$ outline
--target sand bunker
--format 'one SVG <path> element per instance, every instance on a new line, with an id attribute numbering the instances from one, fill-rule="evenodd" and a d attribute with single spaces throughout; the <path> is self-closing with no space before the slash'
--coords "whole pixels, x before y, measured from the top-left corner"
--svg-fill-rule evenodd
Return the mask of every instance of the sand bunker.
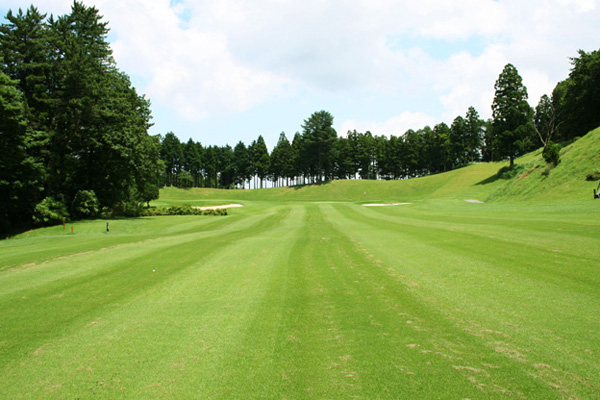
<path id="1" fill-rule="evenodd" d="M 479 200 L 473 199 L 467 199 L 463 200 L 469 203 L 473 203 L 482 204 L 485 202 Z"/>
<path id="2" fill-rule="evenodd" d="M 200 207 L 191 207 L 193 208 L 201 210 L 212 210 L 221 209 L 234 208 L 243 207 L 243 205 L 239 204 L 229 204 L 225 205 L 210 206 Z"/>
<path id="3" fill-rule="evenodd" d="M 362 204 L 362 206 L 369 207 L 374 207 L 391 206 L 408 205 L 413 203 L 371 203 L 369 204 Z"/>

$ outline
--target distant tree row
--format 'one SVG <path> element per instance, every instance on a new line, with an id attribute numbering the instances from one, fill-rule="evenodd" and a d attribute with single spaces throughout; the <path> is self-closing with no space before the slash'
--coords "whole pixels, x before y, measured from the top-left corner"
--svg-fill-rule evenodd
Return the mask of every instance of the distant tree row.
<path id="1" fill-rule="evenodd" d="M 162 185 L 184 187 L 243 188 L 247 187 L 262 188 L 268 180 L 275 186 L 304 184 L 336 179 L 403 179 L 451 170 L 475 161 L 496 161 L 508 159 L 512 165 L 516 157 L 542 146 L 545 152 L 551 148 L 558 154 L 554 142 L 563 142 L 583 135 L 600 125 L 600 50 L 589 53 L 579 50 L 579 57 L 571 59 L 573 67 L 568 78 L 557 85 L 551 96 L 543 95 L 535 109 L 528 104 L 528 93 L 516 68 L 511 64 L 506 65 L 495 84 L 495 95 L 492 107 L 492 118 L 484 122 L 473 107 L 468 108 L 465 116 L 457 116 L 450 126 L 444 123 L 408 131 L 400 136 L 377 136 L 368 131 L 364 133 L 350 131 L 339 137 L 333 127 L 333 116 L 327 111 L 314 112 L 302 125 L 302 131 L 295 134 L 291 141 L 283 131 L 270 154 L 262 135 L 247 146 L 241 141 L 234 147 L 204 146 L 190 139 L 184 144 L 171 132 L 162 137 L 160 154 L 165 167 L 162 176 Z"/>
<path id="2" fill-rule="evenodd" d="M 108 28 L 95 8 L 75 2 L 69 15 L 48 18 L 32 6 L 26 11 L 9 12 L 6 16 L 7 23 L 0 25 L 0 231 L 22 224 L 29 224 L 34 218 L 41 222 L 55 222 L 67 218 L 92 216 L 104 207 L 115 207 L 122 203 L 147 201 L 158 197 L 158 177 L 162 169 L 159 156 L 160 142 L 158 137 L 149 136 L 147 132 L 150 125 L 150 104 L 144 97 L 137 94 L 127 75 L 117 69 L 107 39 Z"/>
<path id="3" fill-rule="evenodd" d="M 270 154 L 263 137 L 259 137 L 247 146 L 241 141 L 233 148 L 228 145 L 222 147 L 212 146 L 205 147 L 191 139 L 183 143 L 171 132 L 162 137 L 160 154 L 164 164 L 163 184 L 168 186 L 229 188 L 236 187 L 263 187 L 268 179 L 275 186 L 304 184 L 336 179 L 402 179 L 449 170 L 474 161 L 480 161 L 484 153 L 484 135 L 486 123 L 480 119 L 476 110 L 471 106 L 464 117 L 457 117 L 450 127 L 444 123 L 414 131 L 410 130 L 400 137 L 373 136 L 371 132 L 349 131 L 345 137 L 338 137 L 333 127 L 333 116 L 327 111 L 314 112 L 302 125 L 302 131 L 295 134 L 291 142 L 283 131 Z"/>

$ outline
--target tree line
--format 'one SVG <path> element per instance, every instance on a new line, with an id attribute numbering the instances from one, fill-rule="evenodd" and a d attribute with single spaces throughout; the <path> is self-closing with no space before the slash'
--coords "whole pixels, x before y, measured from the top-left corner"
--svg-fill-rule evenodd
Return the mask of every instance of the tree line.
<path id="1" fill-rule="evenodd" d="M 558 163 L 560 143 L 583 135 L 600 125 L 600 50 L 589 53 L 579 50 L 579 57 L 570 59 L 573 67 L 568 78 L 557 84 L 551 95 L 543 95 L 535 109 L 529 105 L 527 90 L 514 64 L 506 64 L 495 84 L 495 95 L 492 106 L 492 118 L 483 121 L 474 107 L 469 107 L 465 115 L 456 117 L 450 126 L 443 122 L 431 127 L 408 131 L 399 136 L 380 136 L 367 132 L 350 131 L 339 137 L 333 127 L 333 117 L 328 111 L 317 111 L 305 120 L 291 141 L 283 131 L 270 154 L 261 134 L 248 145 L 240 141 L 233 149 L 230 145 L 205 147 L 191 139 L 182 143 L 172 131 L 161 137 L 160 155 L 165 167 L 161 175 L 161 185 L 184 187 L 236 188 L 264 187 L 267 180 L 273 186 L 296 185 L 339 179 L 379 179 L 390 180 L 403 179 L 452 170 L 472 162 L 510 160 L 511 166 L 515 158 L 542 146 L 545 159 L 552 163 Z"/>
<path id="2" fill-rule="evenodd" d="M 515 67 L 508 63 L 496 81 L 492 118 L 484 122 L 472 106 L 449 125 L 442 123 L 388 137 L 354 131 L 339 136 L 333 127 L 333 117 L 328 111 L 317 111 L 307 118 L 291 139 L 283 133 L 270 153 L 262 135 L 247 145 L 240 141 L 234 146 L 205 146 L 191 139 L 183 143 L 172 133 L 152 136 L 147 133 L 151 125 L 150 102 L 136 91 L 127 75 L 117 68 L 107 39 L 108 29 L 97 9 L 75 1 L 68 15 L 48 17 L 33 6 L 25 11 L 7 12 L 6 23 L 0 24 L 0 232 L 35 222 L 42 224 L 73 218 L 95 217 L 102 210 L 117 213 L 157 198 L 159 186 L 237 188 L 308 184 L 338 179 L 403 179 L 450 170 L 475 161 L 509 160 L 543 145 L 545 156 L 558 155 L 556 142 L 573 139 L 600 125 L 600 51 L 584 52 L 572 59 L 572 69 L 567 79 L 558 83 L 552 94 L 543 96 L 535 109 L 529 107 L 527 91 Z"/>
<path id="3" fill-rule="evenodd" d="M 108 28 L 96 9 L 74 1 L 70 14 L 56 18 L 42 13 L 32 6 L 25 11 L 9 12 L 0 28 L 0 230 L 31 223 L 32 218 L 41 223 L 96 215 L 104 207 L 118 209 L 120 205 L 151 200 L 158 197 L 159 175 L 163 169 L 159 158 L 160 142 L 158 137 L 147 135 L 151 117 L 149 100 L 137 93 L 126 74 L 117 69 L 107 38 Z"/>

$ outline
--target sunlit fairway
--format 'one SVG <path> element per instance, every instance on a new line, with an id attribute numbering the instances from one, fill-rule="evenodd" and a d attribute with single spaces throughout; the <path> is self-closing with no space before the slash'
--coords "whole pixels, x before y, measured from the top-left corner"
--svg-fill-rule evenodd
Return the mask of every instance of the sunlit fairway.
<path id="1" fill-rule="evenodd" d="M 152 398 L 245 399 L 350 399 L 591 399 L 600 398 L 600 224 L 599 202 L 587 198 L 550 201 L 541 194 L 534 200 L 470 202 L 465 199 L 486 200 L 517 189 L 500 189 L 501 182 L 478 183 L 497 172 L 499 165 L 480 165 L 419 181 L 399 182 L 344 182 L 312 188 L 259 191 L 163 191 L 159 203 L 217 204 L 242 203 L 244 208 L 229 209 L 229 216 L 182 216 L 111 220 L 109 233 L 103 220 L 74 223 L 74 234 L 60 226 L 40 229 L 0 242 L 0 399 Z M 362 207 L 363 202 L 376 202 L 408 204 L 385 207 Z"/>

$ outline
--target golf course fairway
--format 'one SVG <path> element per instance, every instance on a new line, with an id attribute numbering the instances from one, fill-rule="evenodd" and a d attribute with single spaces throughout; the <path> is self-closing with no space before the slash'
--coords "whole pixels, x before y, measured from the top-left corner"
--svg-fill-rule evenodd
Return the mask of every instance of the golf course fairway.
<path id="1" fill-rule="evenodd" d="M 595 202 L 478 204 L 457 200 L 431 200 L 386 207 L 365 207 L 355 202 L 325 202 L 243 201 L 244 207 L 230 210 L 229 216 L 180 216 L 111 220 L 109 233 L 104 220 L 74 223 L 74 234 L 60 226 L 37 229 L 0 242 L 0 397 L 8 399 L 100 398 L 297 399 L 406 399 L 524 399 L 599 398 L 600 388 L 600 223 Z"/>

